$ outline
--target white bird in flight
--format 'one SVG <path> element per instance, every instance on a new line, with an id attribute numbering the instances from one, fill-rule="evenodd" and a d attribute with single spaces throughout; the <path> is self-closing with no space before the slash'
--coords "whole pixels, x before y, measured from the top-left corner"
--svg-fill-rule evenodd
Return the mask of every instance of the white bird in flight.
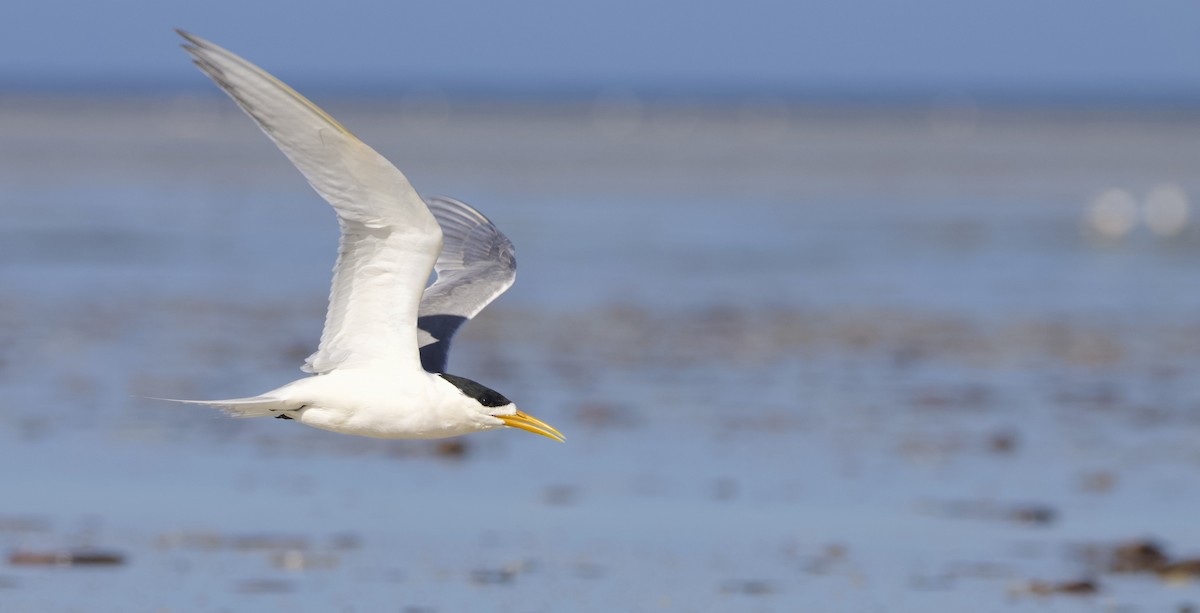
<path id="1" fill-rule="evenodd" d="M 441 197 L 422 198 L 395 166 L 344 128 L 327 113 L 276 78 L 242 58 L 202 38 L 178 30 L 196 64 L 252 118 L 335 211 L 342 232 L 323 333 L 317 350 L 301 369 L 312 374 L 260 395 L 236 399 L 180 402 L 213 406 L 239 417 L 281 417 L 324 430 L 380 438 L 442 438 L 509 426 L 561 441 L 565 439 L 555 428 L 521 411 L 503 395 L 476 382 L 444 372 L 450 340 L 458 328 L 511 286 L 516 276 L 513 245 L 487 218 L 459 200 Z M 431 271 L 436 271 L 436 281 L 426 288 Z"/>

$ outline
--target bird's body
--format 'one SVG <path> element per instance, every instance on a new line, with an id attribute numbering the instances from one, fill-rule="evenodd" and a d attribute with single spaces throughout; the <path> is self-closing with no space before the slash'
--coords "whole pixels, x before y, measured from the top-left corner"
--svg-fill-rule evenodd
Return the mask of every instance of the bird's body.
<path id="1" fill-rule="evenodd" d="M 197 66 L 237 102 L 293 163 L 338 215 L 341 238 L 325 325 L 317 351 L 306 362 L 302 370 L 313 374 L 260 395 L 241 399 L 184 402 L 213 406 L 239 417 L 285 417 L 323 430 L 381 438 L 440 438 L 508 426 L 563 440 L 554 428 L 518 410 L 507 398 L 477 382 L 444 373 L 450 339 L 457 330 L 511 285 L 516 275 L 512 243 L 485 217 L 461 201 L 442 197 L 421 198 L 398 169 L 308 100 L 271 75 L 238 56 L 207 41 L 180 31 Z M 425 288 L 430 272 L 437 272 L 437 282 Z"/>
<path id="2" fill-rule="evenodd" d="M 406 371 L 402 374 L 370 368 L 336 370 L 324 375 L 303 378 L 259 396 L 255 402 L 231 407 L 246 416 L 284 416 L 316 428 L 342 433 L 379 438 L 441 438 L 490 429 L 505 425 L 500 419 L 482 412 L 465 410 L 471 407 L 470 399 L 442 375 L 424 372 Z"/>

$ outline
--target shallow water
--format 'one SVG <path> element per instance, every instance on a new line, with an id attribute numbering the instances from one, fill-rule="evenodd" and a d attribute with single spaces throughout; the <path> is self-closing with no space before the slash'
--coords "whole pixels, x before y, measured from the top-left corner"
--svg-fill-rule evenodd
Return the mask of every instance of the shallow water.
<path id="1" fill-rule="evenodd" d="M 1094 197 L 1112 187 L 1141 196 L 1164 182 L 1200 195 L 1200 115 L 1180 112 L 981 112 L 950 126 L 924 110 L 680 107 L 609 108 L 464 104 L 432 109 L 376 101 L 331 103 L 332 112 L 402 167 L 419 189 L 462 197 L 488 213 L 518 246 L 519 282 L 457 339 L 451 369 L 493 386 L 569 436 L 565 446 L 509 430 L 465 437 L 462 447 L 344 437 L 277 420 L 235 420 L 145 397 L 224 397 L 251 394 L 291 380 L 319 334 L 337 233 L 329 211 L 254 127 L 224 100 L 8 100 L 0 110 L 0 386 L 8 402 L 0 418 L 0 547 L 6 554 L 111 551 L 121 563 L 108 565 L 23 564 L 7 556 L 0 567 L 0 610 L 13 611 L 887 610 L 1168 610 L 1200 602 L 1200 583 L 1108 571 L 1105 552 L 1132 539 L 1156 538 L 1174 559 L 1200 556 L 1197 479 L 1200 462 L 1200 230 L 1160 237 L 1141 224 L 1121 238 L 1104 238 L 1084 227 Z M 1034 595 L 1031 583 L 1094 579 L 1095 594 Z"/>

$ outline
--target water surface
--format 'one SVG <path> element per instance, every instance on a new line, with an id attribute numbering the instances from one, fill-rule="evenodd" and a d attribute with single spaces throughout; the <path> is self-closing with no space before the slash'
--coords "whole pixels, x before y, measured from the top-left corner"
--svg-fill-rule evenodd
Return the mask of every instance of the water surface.
<path id="1" fill-rule="evenodd" d="M 123 562 L 108 567 L 0 564 L 0 608 L 6 611 L 880 610 L 1165 610 L 1200 601 L 1197 584 L 1107 572 L 1106 551 L 1132 539 L 1155 538 L 1175 560 L 1200 555 L 1197 478 L 1200 461 L 1200 231 L 1160 237 L 1141 223 L 1116 239 L 1086 229 L 1091 202 L 1107 189 L 1125 189 L 1138 200 L 1159 184 L 1200 195 L 1200 115 L 1181 112 L 984 112 L 947 118 L 924 111 L 783 107 L 454 105 L 439 107 L 333 100 L 333 114 L 400 165 L 420 190 L 463 197 L 493 218 L 518 246 L 518 284 L 461 334 L 451 358 L 452 371 L 486 382 L 567 434 L 565 446 L 510 430 L 466 437 L 461 447 L 343 437 L 278 420 L 239 420 L 146 399 L 151 396 L 207 398 L 249 395 L 292 380 L 319 335 L 336 240 L 334 218 L 280 154 L 225 100 L 6 100 L 0 105 L 0 385 L 7 402 L 0 418 L 0 550 L 7 552 L 113 551 Z M 1094 579 L 1097 594 L 1033 595 L 1030 582 L 1060 582 Z"/>

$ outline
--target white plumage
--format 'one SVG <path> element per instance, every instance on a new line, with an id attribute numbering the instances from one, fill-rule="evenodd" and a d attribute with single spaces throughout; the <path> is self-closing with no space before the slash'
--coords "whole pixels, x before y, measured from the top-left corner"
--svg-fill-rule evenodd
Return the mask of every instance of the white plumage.
<path id="1" fill-rule="evenodd" d="M 255 397 L 213 401 L 180 401 L 222 408 L 232 415 L 288 417 L 317 428 L 358 435 L 388 438 L 437 438 L 508 426 L 563 440 L 554 428 L 520 411 L 502 395 L 475 382 L 444 373 L 449 340 L 459 327 L 510 286 L 516 274 L 512 245 L 487 218 L 460 201 L 444 198 L 423 199 L 398 169 L 317 106 L 268 73 L 240 57 L 201 38 L 179 31 L 197 66 L 231 96 L 283 152 L 335 211 L 342 232 L 326 320 L 318 349 L 305 363 L 304 370 L 314 374 Z M 438 277 L 433 286 L 424 287 L 435 265 Z M 443 252 L 443 224 L 448 238 Z"/>

